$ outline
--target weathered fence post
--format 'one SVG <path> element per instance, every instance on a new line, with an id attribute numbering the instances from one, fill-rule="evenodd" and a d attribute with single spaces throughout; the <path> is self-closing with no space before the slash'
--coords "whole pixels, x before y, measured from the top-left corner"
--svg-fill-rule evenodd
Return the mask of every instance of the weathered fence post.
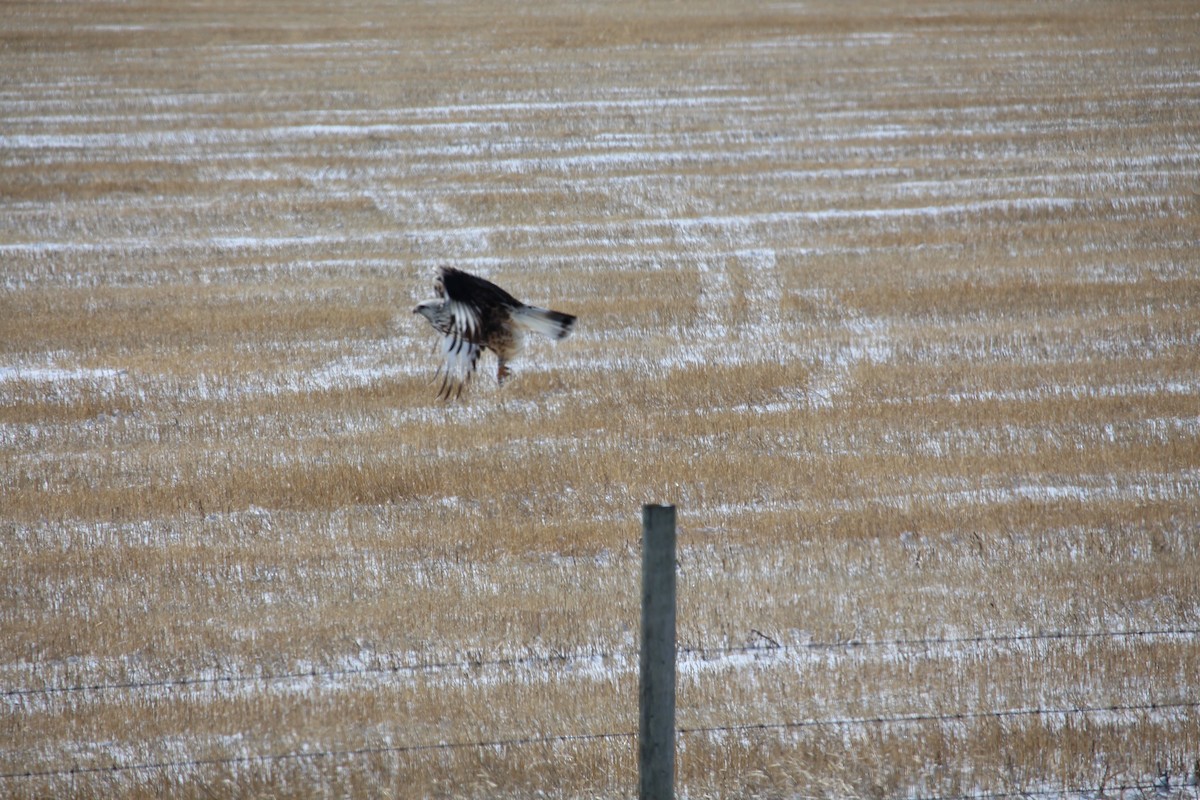
<path id="1" fill-rule="evenodd" d="M 640 706 L 639 741 L 640 800 L 672 800 L 674 785 L 675 730 L 675 669 L 676 521 L 675 506 L 643 505 L 642 602 L 639 702 Z"/>

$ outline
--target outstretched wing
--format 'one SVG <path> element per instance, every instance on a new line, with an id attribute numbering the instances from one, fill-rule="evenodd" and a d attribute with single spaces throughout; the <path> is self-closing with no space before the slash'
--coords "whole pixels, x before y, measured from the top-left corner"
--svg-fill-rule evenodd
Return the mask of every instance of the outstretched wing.
<path id="1" fill-rule="evenodd" d="M 443 363 L 439 368 L 439 372 L 444 372 L 438 396 L 442 399 L 456 398 L 460 397 L 464 388 L 470 381 L 474 374 L 481 351 L 481 346 L 462 337 L 452 331 L 443 335 L 442 341 Z"/>
<path id="2" fill-rule="evenodd" d="M 459 338 L 471 343 L 478 343 L 485 320 L 495 320 L 509 315 L 513 309 L 521 307 L 522 303 L 502 288 L 484 279 L 451 267 L 443 267 L 438 283 L 439 289 L 447 299 L 451 316 L 452 332 Z"/>

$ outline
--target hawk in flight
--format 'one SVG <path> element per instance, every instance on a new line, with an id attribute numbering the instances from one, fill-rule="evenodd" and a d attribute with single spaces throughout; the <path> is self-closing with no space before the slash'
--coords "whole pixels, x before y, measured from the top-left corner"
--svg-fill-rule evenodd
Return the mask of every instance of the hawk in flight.
<path id="1" fill-rule="evenodd" d="M 443 267 L 435 283 L 437 298 L 421 302 L 413 311 L 425 317 L 442 338 L 441 348 L 444 361 L 438 372 L 444 371 L 439 398 L 459 397 L 472 377 L 483 349 L 491 350 L 498 358 L 497 382 L 502 385 L 510 373 L 508 363 L 520 353 L 525 333 L 532 332 L 557 340 L 568 336 L 577 320 L 575 316 L 522 303 L 502 288 L 484 279 L 451 267 Z"/>

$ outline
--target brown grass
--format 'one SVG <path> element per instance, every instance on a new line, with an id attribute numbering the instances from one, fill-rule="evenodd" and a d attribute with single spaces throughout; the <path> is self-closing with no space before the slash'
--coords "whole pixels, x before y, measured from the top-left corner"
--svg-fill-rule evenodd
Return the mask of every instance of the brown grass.
<path id="1" fill-rule="evenodd" d="M 638 506 L 671 501 L 681 509 L 679 726 L 679 750 L 678 791 L 694 797 L 880 797 L 1112 787 L 1197 769 L 1196 634 L 898 643 L 1053 632 L 1194 630 L 1200 621 L 1198 204 L 1195 12 L 1186 2 L 1140 3 L 1122 10 L 1054 3 L 819 4 L 746 11 L 726 3 L 578 5 L 564 2 L 526 12 L 504 5 L 291 4 L 286 12 L 225 4 L 14 5 L 0 34 L 5 140 L 0 161 L 0 505 L 6 581 L 0 596 L 0 796 L 631 796 L 636 781 L 635 738 L 555 738 L 636 731 Z M 579 332 L 558 345 L 536 342 L 502 391 L 490 359 L 461 403 L 437 402 L 432 335 L 408 310 L 427 294 L 438 263 L 484 272 L 521 297 L 580 315 Z M 1005 715 L 1006 710 L 1140 706 L 1132 711 Z"/>

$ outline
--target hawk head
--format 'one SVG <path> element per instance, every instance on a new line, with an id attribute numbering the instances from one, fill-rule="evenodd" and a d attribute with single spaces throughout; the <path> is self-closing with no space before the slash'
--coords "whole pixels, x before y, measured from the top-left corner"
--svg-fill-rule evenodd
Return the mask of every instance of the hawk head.
<path id="1" fill-rule="evenodd" d="M 448 330 L 451 324 L 450 313 L 444 300 L 431 299 L 423 301 L 413 309 L 413 313 L 418 313 L 425 317 L 435 329 L 444 332 Z"/>

